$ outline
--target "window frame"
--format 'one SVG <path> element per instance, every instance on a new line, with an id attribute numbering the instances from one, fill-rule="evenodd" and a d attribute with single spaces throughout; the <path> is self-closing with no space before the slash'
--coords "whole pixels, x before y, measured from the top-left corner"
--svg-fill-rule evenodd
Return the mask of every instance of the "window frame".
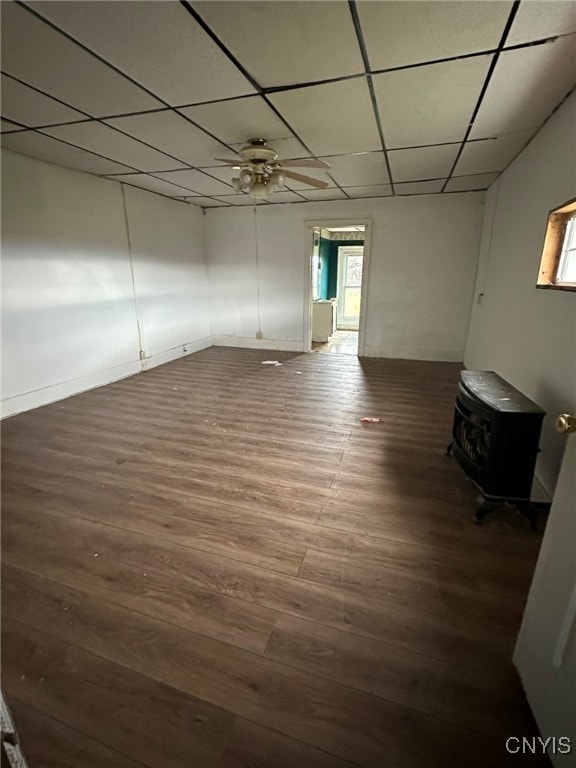
<path id="1" fill-rule="evenodd" d="M 539 288 L 568 291 L 576 291 L 576 282 L 558 281 L 558 273 L 567 233 L 568 222 L 576 216 L 576 197 L 549 212 L 539 272 L 536 287 Z"/>

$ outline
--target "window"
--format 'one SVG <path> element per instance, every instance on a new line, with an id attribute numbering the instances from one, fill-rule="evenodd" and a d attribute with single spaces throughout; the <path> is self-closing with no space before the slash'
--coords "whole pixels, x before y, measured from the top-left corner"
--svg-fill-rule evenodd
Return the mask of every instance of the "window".
<path id="1" fill-rule="evenodd" d="M 550 211 L 546 232 L 537 287 L 576 291 L 576 199 Z"/>

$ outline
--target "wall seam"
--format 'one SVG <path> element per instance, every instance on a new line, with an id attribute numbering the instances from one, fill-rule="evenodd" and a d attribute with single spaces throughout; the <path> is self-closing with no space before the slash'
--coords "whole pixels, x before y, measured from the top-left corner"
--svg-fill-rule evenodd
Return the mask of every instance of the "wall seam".
<path id="1" fill-rule="evenodd" d="M 136 291 L 131 240 L 125 193 L 125 185 L 121 183 L 122 198 L 123 204 L 123 209 L 127 240 L 131 280 L 132 285 L 133 299 L 136 327 L 138 336 L 139 352 L 142 370 L 143 368 L 142 362 L 145 356 L 145 351 L 143 345 L 142 334 L 139 319 L 138 304 Z"/>

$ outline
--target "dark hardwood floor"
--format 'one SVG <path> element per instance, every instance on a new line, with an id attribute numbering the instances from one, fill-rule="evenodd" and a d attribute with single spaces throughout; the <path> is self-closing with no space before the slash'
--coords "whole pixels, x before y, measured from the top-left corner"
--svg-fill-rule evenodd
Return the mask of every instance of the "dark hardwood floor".
<path id="1" fill-rule="evenodd" d="M 457 364 L 358 359 L 351 356 L 273 353 L 282 366 L 261 365 L 272 353 L 211 348 L 160 368 L 4 421 L 2 446 L 3 608 L 3 685 L 31 768 L 488 768 L 549 765 L 542 758 L 507 755 L 505 738 L 537 734 L 511 658 L 541 538 L 510 508 L 492 514 L 480 528 L 472 524 L 474 490 L 454 460 L 446 456 L 459 368 Z M 361 416 L 383 417 L 381 424 L 361 425 Z"/>

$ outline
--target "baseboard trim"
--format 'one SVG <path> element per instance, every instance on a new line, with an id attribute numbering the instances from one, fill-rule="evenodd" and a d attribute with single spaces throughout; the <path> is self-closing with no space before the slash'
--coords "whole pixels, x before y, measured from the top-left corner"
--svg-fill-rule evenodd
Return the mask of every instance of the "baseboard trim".
<path id="1" fill-rule="evenodd" d="M 412 360 L 442 362 L 456 362 L 461 363 L 463 358 L 463 350 L 430 349 L 422 348 L 396 347 L 385 349 L 374 347 L 364 344 L 363 357 L 401 359 Z"/>
<path id="2" fill-rule="evenodd" d="M 140 361 L 133 361 L 77 378 L 62 382 L 8 398 L 4 399 L 1 404 L 1 417 L 5 418 L 59 401 L 80 393 L 120 380 L 141 372 Z"/>
<path id="3" fill-rule="evenodd" d="M 5 418 L 53 403 L 95 388 L 129 377 L 204 349 L 213 345 L 212 337 L 206 337 L 199 340 L 188 342 L 168 350 L 154 354 L 141 361 L 134 361 L 83 376 L 4 399 L 1 404 L 0 418 Z"/>
<path id="4" fill-rule="evenodd" d="M 304 352 L 304 343 L 292 340 L 274 339 L 255 339 L 246 337 L 224 336 L 213 336 L 213 344 L 216 346 L 223 346 L 240 348 L 270 350 L 279 351 L 300 352 Z"/>
<path id="5" fill-rule="evenodd" d="M 142 370 L 144 371 L 200 351 L 213 345 L 213 338 L 210 336 L 191 342 L 187 342 L 170 349 L 145 357 L 142 361 Z"/>

